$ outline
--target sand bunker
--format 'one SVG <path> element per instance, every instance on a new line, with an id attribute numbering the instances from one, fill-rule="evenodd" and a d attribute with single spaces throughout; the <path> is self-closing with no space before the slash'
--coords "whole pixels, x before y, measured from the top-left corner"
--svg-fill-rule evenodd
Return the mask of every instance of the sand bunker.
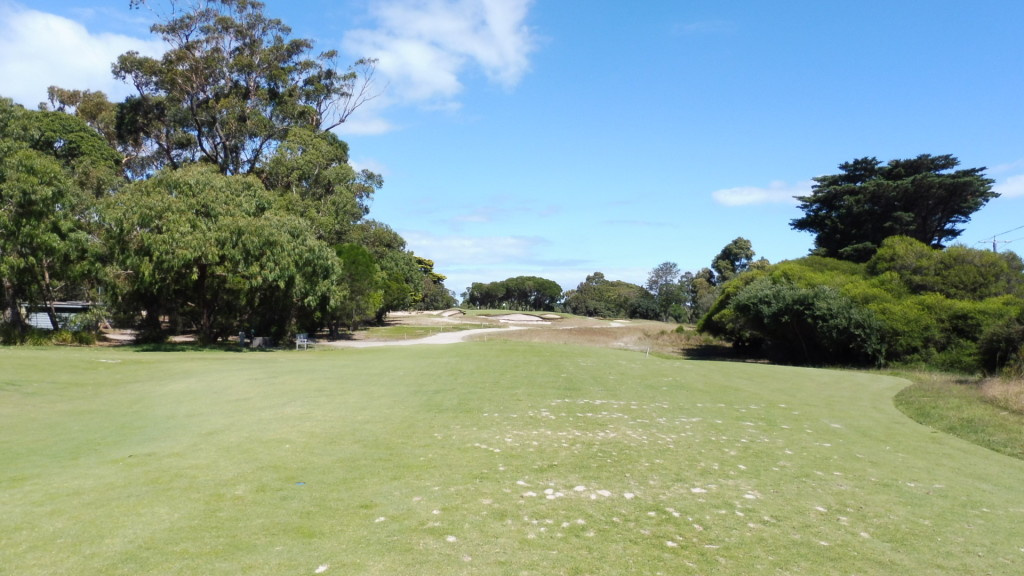
<path id="1" fill-rule="evenodd" d="M 508 314 L 493 316 L 489 317 L 506 323 L 525 323 L 548 324 L 550 323 L 539 316 L 519 313 L 515 313 L 513 314 Z"/>

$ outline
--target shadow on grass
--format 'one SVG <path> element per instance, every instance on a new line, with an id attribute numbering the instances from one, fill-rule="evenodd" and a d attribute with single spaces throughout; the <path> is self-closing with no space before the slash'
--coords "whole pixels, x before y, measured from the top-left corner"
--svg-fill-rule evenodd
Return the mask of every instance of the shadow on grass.
<path id="1" fill-rule="evenodd" d="M 258 352 L 271 352 L 276 350 L 273 348 L 257 348 L 253 349 L 246 347 L 241 347 L 237 344 L 233 343 L 219 343 L 207 345 L 203 345 L 193 342 L 161 342 L 159 343 L 140 343 L 126 344 L 125 346 L 136 352 L 220 352 L 235 353 Z"/>
<path id="2" fill-rule="evenodd" d="M 677 353 L 683 358 L 689 360 L 718 361 L 742 362 L 751 363 L 767 363 L 768 361 L 762 356 L 746 351 L 738 350 L 730 345 L 713 343 L 711 344 L 701 344 L 680 348 Z"/>

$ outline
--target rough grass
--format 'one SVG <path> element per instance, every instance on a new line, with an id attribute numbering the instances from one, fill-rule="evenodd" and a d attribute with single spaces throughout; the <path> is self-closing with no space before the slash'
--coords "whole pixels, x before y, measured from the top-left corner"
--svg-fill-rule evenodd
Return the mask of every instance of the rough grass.
<path id="1" fill-rule="evenodd" d="M 1020 485 L 1024 463 L 923 428 L 896 411 L 891 398 L 907 381 L 878 375 L 745 364 L 668 360 L 628 351 L 494 341 L 454 345 L 323 351 L 316 353 L 139 352 L 132 349 L 0 349 L 0 568 L 8 574 L 501 574 L 1017 574 L 1024 563 Z"/>
<path id="2" fill-rule="evenodd" d="M 1024 379 L 990 378 L 981 383 L 981 396 L 991 403 L 996 406 L 1019 414 L 1024 415 Z"/>
<path id="3" fill-rule="evenodd" d="M 933 428 L 1003 454 L 1024 459 L 1024 413 L 1021 402 L 1022 395 L 1021 382 L 993 379 L 980 382 L 974 379 L 938 373 L 909 373 L 914 383 L 897 394 L 895 398 L 896 407 L 915 420 Z"/>

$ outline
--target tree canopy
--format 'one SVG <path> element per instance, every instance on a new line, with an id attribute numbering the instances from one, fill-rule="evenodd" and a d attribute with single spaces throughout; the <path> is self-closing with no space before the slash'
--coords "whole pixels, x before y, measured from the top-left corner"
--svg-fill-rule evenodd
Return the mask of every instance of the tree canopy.
<path id="1" fill-rule="evenodd" d="M 562 288 L 556 281 L 534 276 L 519 276 L 500 281 L 485 283 L 473 283 L 468 290 L 466 296 L 466 303 L 477 308 L 512 309 L 518 310 L 547 311 L 553 310 L 555 305 L 562 299 Z"/>
<path id="2" fill-rule="evenodd" d="M 0 98 L 0 281 L 4 290 L 0 296 L 8 321 L 20 331 L 25 328 L 19 305 L 46 305 L 52 326 L 60 327 L 60 322 L 51 304 L 61 298 L 80 297 L 82 288 L 95 269 L 93 257 L 96 246 L 97 220 L 93 208 L 94 199 L 112 184 L 119 156 L 105 144 L 102 138 L 79 119 L 52 111 L 28 111 L 7 99 Z"/>
<path id="3" fill-rule="evenodd" d="M 333 51 L 314 53 L 312 40 L 293 38 L 286 24 L 265 14 L 263 3 L 250 0 L 166 0 L 172 11 L 151 27 L 168 48 L 159 59 L 126 52 L 113 65 L 114 76 L 130 83 L 136 92 L 121 103 L 110 102 L 104 93 L 51 86 L 43 110 L 30 111 L 0 98 L 0 275 L 4 320 L 23 336 L 27 327 L 21 309 L 49 303 L 53 325 L 59 325 L 51 304 L 59 298 L 100 299 L 112 317 L 142 329 L 143 336 L 159 340 L 171 332 L 192 331 L 207 343 L 248 328 L 275 338 L 379 320 L 390 310 L 418 306 L 447 307 L 455 302 L 432 261 L 412 253 L 395 230 L 367 218 L 372 195 L 384 184 L 379 175 L 350 166 L 348 145 L 331 131 L 371 97 L 374 61 L 363 59 L 342 71 Z"/>
<path id="4" fill-rule="evenodd" d="M 873 365 L 885 363 L 927 364 L 943 369 L 967 372 L 996 371 L 1015 359 L 1024 360 L 1024 260 L 1010 252 L 1000 254 L 956 245 L 939 251 L 910 237 L 886 238 L 877 252 L 866 264 L 812 256 L 754 269 L 725 284 L 717 301 L 697 328 L 726 339 L 739 346 L 779 361 L 798 364 L 844 364 Z"/>
<path id="5" fill-rule="evenodd" d="M 314 54 L 312 40 L 291 38 L 291 29 L 278 19 L 265 16 L 263 3 L 250 0 L 199 0 L 188 10 L 178 11 L 150 28 L 169 48 L 159 60 L 131 51 L 120 56 L 112 68 L 115 76 L 131 84 L 137 92 L 118 107 L 117 126 L 120 141 L 132 144 L 136 169 L 143 175 L 163 166 L 180 167 L 183 163 L 201 161 L 212 163 L 224 174 L 252 173 L 261 166 L 294 127 L 325 132 L 343 123 L 356 108 L 374 95 L 369 90 L 375 62 L 361 59 L 347 70 L 338 70 L 336 51 Z"/>
<path id="6" fill-rule="evenodd" d="M 993 180 L 984 177 L 984 168 L 955 169 L 960 161 L 952 155 L 935 156 L 924 154 L 912 159 L 893 160 L 884 165 L 874 157 L 861 158 L 839 165 L 841 173 L 816 177 L 811 195 L 798 197 L 804 216 L 790 221 L 793 229 L 815 233 L 815 247 L 812 254 L 860 262 L 869 260 L 885 238 L 900 235 L 911 237 L 929 246 L 940 248 L 963 232 L 958 226 L 967 222 L 972 214 L 998 195 L 992 191 Z"/>

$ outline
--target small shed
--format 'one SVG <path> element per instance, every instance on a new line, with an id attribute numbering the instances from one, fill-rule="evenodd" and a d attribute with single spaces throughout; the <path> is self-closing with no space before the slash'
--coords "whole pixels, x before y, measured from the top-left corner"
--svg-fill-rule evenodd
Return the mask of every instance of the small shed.
<path id="1" fill-rule="evenodd" d="M 62 327 L 80 328 L 75 321 L 76 317 L 87 312 L 92 308 L 93 304 L 89 302 L 79 301 L 71 301 L 67 302 L 53 302 L 53 308 Z M 45 305 L 24 305 L 26 321 L 31 327 L 44 330 L 55 330 L 49 315 L 49 307 Z"/>

